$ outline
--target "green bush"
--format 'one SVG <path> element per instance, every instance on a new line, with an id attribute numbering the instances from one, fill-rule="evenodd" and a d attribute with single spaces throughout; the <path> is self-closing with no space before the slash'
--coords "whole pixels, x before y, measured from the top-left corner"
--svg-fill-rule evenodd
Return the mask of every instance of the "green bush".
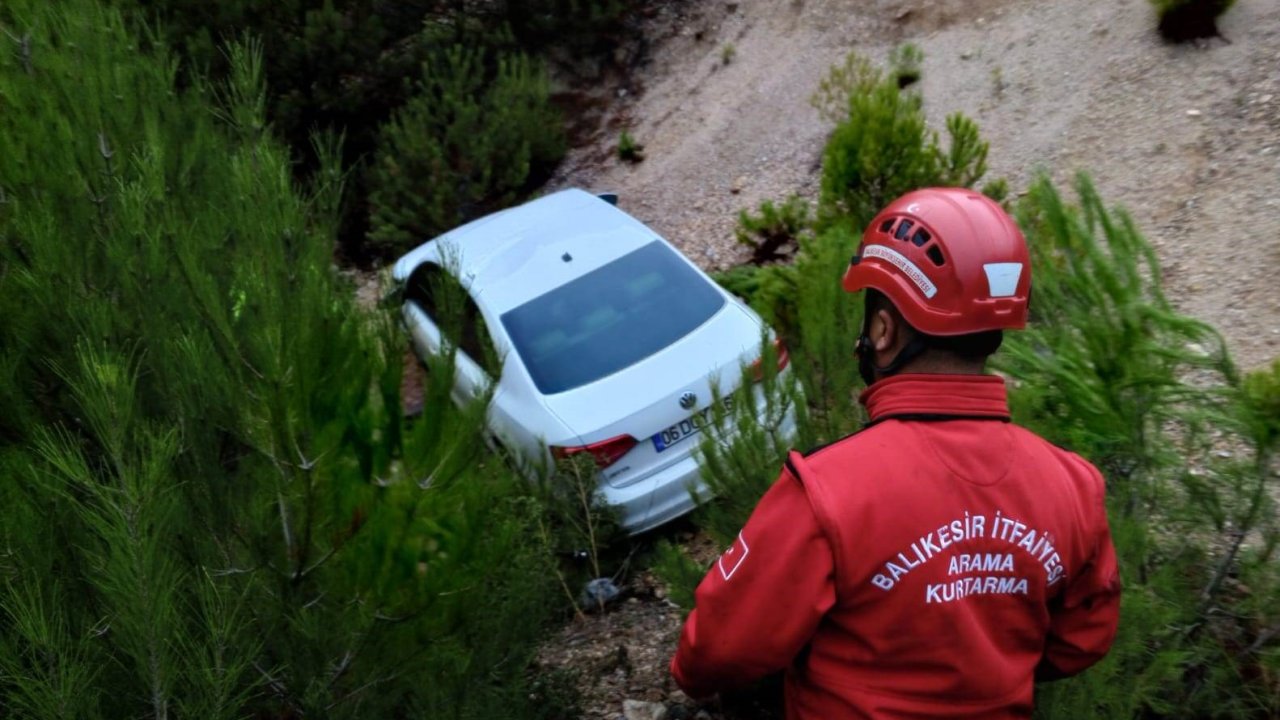
<path id="1" fill-rule="evenodd" d="M 320 157 L 311 144 L 312 133 L 326 132 L 342 136 L 341 167 L 348 176 L 338 230 L 341 249 L 347 258 L 361 263 L 373 259 L 364 245 L 369 222 L 364 162 L 376 151 L 379 129 L 410 96 L 411 85 L 405 82 L 427 58 L 459 41 L 463 33 L 487 34 L 465 14 L 454 21 L 439 3 L 416 0 L 388 4 L 363 0 L 226 0 L 207 2 L 194 0 L 135 0 L 121 3 L 122 11 L 132 11 L 134 25 L 161 26 L 179 61 L 181 83 L 197 82 L 204 76 L 221 83 L 231 70 L 223 45 L 251 36 L 263 45 L 263 75 L 269 92 L 265 98 L 266 120 L 292 152 L 295 177 L 307 181 L 319 167 Z"/>
<path id="2" fill-rule="evenodd" d="M 509 27 L 516 47 L 540 49 L 549 46 L 562 46 L 580 53 L 594 51 L 611 50 L 618 34 L 624 30 L 624 19 L 631 4 L 623 0 L 504 0 L 477 8 L 488 27 Z"/>
<path id="3" fill-rule="evenodd" d="M 1234 4 L 1236 0 L 1149 0 L 1157 12 L 1159 33 L 1169 41 L 1178 42 L 1218 36 L 1217 19 Z"/>
<path id="4" fill-rule="evenodd" d="M 620 132 L 616 150 L 617 155 L 620 160 L 631 163 L 637 163 L 643 161 L 644 157 L 644 146 L 635 140 L 635 139 L 628 131 L 624 130 Z"/>
<path id="5" fill-rule="evenodd" d="M 654 573 L 668 585 L 668 596 L 673 603 L 682 609 L 685 615 L 694 608 L 694 591 L 705 575 L 708 569 L 697 562 L 675 543 L 661 539 L 655 547 L 655 555 L 652 566 Z"/>
<path id="6" fill-rule="evenodd" d="M 227 76 L 228 63 L 221 47 L 249 32 L 263 44 L 267 118 L 273 129 L 291 146 L 297 178 L 308 179 L 320 165 L 310 139 L 317 130 L 343 136 L 341 166 L 349 176 L 339 224 L 340 247 L 347 260 L 364 264 L 384 257 L 387 247 L 378 240 L 365 245 L 371 225 L 369 195 L 378 188 L 367 174 L 369 159 L 388 150 L 380 145 L 388 122 L 414 95 L 415 85 L 404 80 L 415 77 L 425 61 L 442 71 L 449 68 L 448 50 L 461 44 L 484 57 L 485 83 L 492 82 L 500 58 L 559 59 L 558 67 L 571 76 L 579 71 L 583 59 L 611 58 L 620 38 L 626 31 L 631 5 L 620 0 L 534 0 L 457 3 L 416 0 L 383 3 L 370 0 L 229 0 L 208 3 L 191 0 L 132 0 L 121 7 L 137 6 L 136 25 L 162 26 L 181 58 L 181 77 L 208 75 L 219 81 Z M 494 162 L 493 174 L 520 174 L 527 159 L 515 153 L 510 164 Z M 533 160 L 531 179 L 534 185 L 559 155 L 555 152 Z M 488 203 L 463 208 L 465 221 L 488 208 Z M 542 133 L 541 118 L 529 118 L 534 135 Z"/>
<path id="7" fill-rule="evenodd" d="M 334 141 L 317 139 L 317 185 L 305 191 L 292 183 L 290 154 L 265 131 L 262 51 L 233 45 L 225 88 L 192 77 L 188 89 L 174 88 L 174 63 L 158 37 L 142 44 L 114 8 L 92 0 L 14 0 L 0 7 L 0 43 L 23 37 L 27 53 L 0 52 L 0 198 L 0 402 L 0 469 L 11 482 L 0 484 L 0 705 L 23 717 L 461 717 L 547 717 L 530 693 L 527 665 L 545 623 L 559 611 L 551 556 L 536 539 L 544 507 L 503 466 L 479 454 L 484 404 L 458 409 L 448 401 L 451 362 L 435 363 L 423 417 L 407 425 L 400 406 L 401 336 L 387 315 L 364 312 L 330 265 L 342 174 Z"/>
<path id="8" fill-rule="evenodd" d="M 852 96 L 848 118 L 836 127 L 825 149 L 820 200 L 820 217 L 844 217 L 867 221 L 891 200 L 913 189 L 930 186 L 971 186 L 985 173 L 988 145 L 979 139 L 976 124 L 958 113 L 947 117 L 947 129 L 952 143 L 946 151 L 939 145 L 936 134 L 927 130 L 920 96 L 900 92 L 895 82 L 881 82 L 869 93 Z"/>
<path id="9" fill-rule="evenodd" d="M 714 411 L 699 446 L 700 473 L 715 501 L 705 502 L 708 498 L 694 498 L 702 501 L 696 517 L 699 524 L 708 530 L 716 541 L 726 546 L 732 543 L 759 498 L 777 478 L 793 440 L 805 445 L 812 442 L 808 412 L 803 400 L 802 390 L 793 373 L 778 374 L 779 350 L 766 338 L 762 338 L 763 353 L 758 370 L 743 368 L 743 378 L 753 379 L 736 389 L 727 410 L 722 402 L 713 403 Z M 794 417 L 798 430 L 798 438 L 782 435 L 782 427 L 789 417 Z M 677 587 L 674 591 L 679 596 L 689 589 Z M 665 578 L 675 586 L 680 578 Z"/>
<path id="10" fill-rule="evenodd" d="M 624 536 L 616 509 L 606 504 L 599 488 L 599 469 L 589 453 L 582 453 L 558 461 L 553 469 L 539 477 L 538 496 L 545 509 L 538 528 L 540 543 L 562 559 L 554 570 L 568 603 L 578 614 L 603 610 L 575 591 L 594 579 L 614 576 L 617 571 L 615 556 L 618 550 L 625 547 Z"/>
<path id="11" fill-rule="evenodd" d="M 768 199 L 760 204 L 757 214 L 752 214 L 745 210 L 739 212 L 735 235 L 739 244 L 752 248 L 751 263 L 758 265 L 784 259 L 796 249 L 801 234 L 810 228 L 811 216 L 809 205 L 800 195 L 793 195 L 777 204 Z"/>
<path id="12" fill-rule="evenodd" d="M 903 89 L 919 81 L 922 73 L 921 66 L 924 57 L 923 52 L 915 43 L 905 43 L 894 48 L 890 55 L 889 61 L 893 76 L 899 88 Z"/>
<path id="13" fill-rule="evenodd" d="M 920 94 L 901 91 L 897 77 L 887 77 L 863 58 L 852 53 L 841 66 L 834 66 L 811 101 L 824 117 L 837 123 L 824 151 L 819 211 L 819 227 L 843 220 L 852 220 L 854 227 L 861 228 L 888 202 L 910 190 L 931 186 L 975 187 L 985 174 L 989 145 L 980 138 L 975 122 L 957 112 L 947 117 L 946 124 L 950 144 L 944 149 L 936 132 L 928 131 Z M 896 74 L 918 67 L 921 54 L 899 49 L 895 54 Z M 987 188 L 997 196 L 1006 190 L 999 181 Z"/>
<path id="14" fill-rule="evenodd" d="M 795 327 L 794 303 L 795 269 L 793 265 L 777 263 L 763 266 L 749 264 L 736 266 L 714 274 L 713 278 L 726 289 L 748 303 L 772 326 L 781 330 L 784 336 L 791 334 L 789 328 Z"/>
<path id="15" fill-rule="evenodd" d="M 1267 448 L 1273 451 L 1280 442 L 1280 359 L 1276 359 L 1269 367 L 1256 370 L 1246 375 L 1243 379 L 1241 390 L 1244 406 L 1248 414 L 1250 431 L 1259 447 Z"/>
<path id="16" fill-rule="evenodd" d="M 536 178 L 559 159 L 565 148 L 559 113 L 548 103 L 549 89 L 546 73 L 539 63 L 520 55 L 498 57 L 495 68 L 488 69 L 483 51 L 459 46 L 448 50 L 442 58 L 424 63 L 415 94 L 383 129 L 370 177 L 370 203 L 372 210 L 371 250 L 384 258 L 405 251 L 473 218 L 509 205 Z"/>
<path id="17" fill-rule="evenodd" d="M 1011 334 L 997 366 L 1015 383 L 1010 397 L 1016 419 L 1097 463 L 1107 477 L 1110 514 L 1126 589 L 1119 636 L 1111 654 L 1095 669 L 1076 679 L 1044 688 L 1038 713 L 1045 717 L 1269 717 L 1277 711 L 1274 629 L 1278 620 L 1277 567 L 1271 553 L 1277 534 L 1270 466 L 1276 440 L 1265 431 L 1266 403 L 1247 399 L 1267 395 L 1265 374 L 1242 386 L 1221 339 L 1211 327 L 1176 313 L 1165 298 L 1155 254 L 1125 212 L 1106 209 L 1087 178 L 1077 180 L 1078 206 L 1065 203 L 1045 178 L 1036 182 L 1016 213 L 1032 248 L 1035 290 L 1032 322 L 1027 331 Z"/>

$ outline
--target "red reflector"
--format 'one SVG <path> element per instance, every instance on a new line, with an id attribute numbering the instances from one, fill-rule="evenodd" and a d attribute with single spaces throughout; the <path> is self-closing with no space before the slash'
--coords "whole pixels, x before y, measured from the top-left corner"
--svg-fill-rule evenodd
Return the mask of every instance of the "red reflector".
<path id="1" fill-rule="evenodd" d="M 555 446 L 550 447 L 553 456 L 559 459 L 571 457 L 580 453 L 586 452 L 592 455 L 598 467 L 605 468 L 613 464 L 638 444 L 638 440 L 629 435 L 620 435 L 610 439 L 582 446 L 565 447 Z"/>
<path id="2" fill-rule="evenodd" d="M 776 351 L 777 365 L 777 370 L 780 372 L 786 368 L 789 364 L 789 351 L 780 337 L 774 339 L 773 344 Z M 752 363 L 751 368 L 753 380 L 756 382 L 762 381 L 764 377 L 763 364 L 763 358 L 760 358 Z"/>

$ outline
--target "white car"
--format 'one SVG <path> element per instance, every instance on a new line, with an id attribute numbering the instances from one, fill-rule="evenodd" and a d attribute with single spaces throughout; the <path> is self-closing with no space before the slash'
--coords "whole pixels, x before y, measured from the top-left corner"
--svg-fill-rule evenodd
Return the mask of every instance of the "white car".
<path id="1" fill-rule="evenodd" d="M 493 440 L 527 460 L 525 467 L 551 467 L 553 458 L 588 452 L 596 459 L 603 498 L 619 508 L 623 526 L 635 534 L 685 514 L 695 506 L 689 489 L 706 496 L 695 455 L 698 435 L 713 401 L 713 385 L 726 396 L 742 382 L 743 369 L 761 358 L 762 337 L 772 337 L 759 316 L 719 286 L 655 232 L 613 205 L 617 199 L 571 188 L 474 221 L 418 247 L 398 260 L 392 274 L 403 295 L 403 318 L 419 357 L 442 354 L 442 331 L 432 295 L 442 273 L 457 280 L 465 290 L 462 327 L 458 329 L 454 400 L 460 404 L 493 390 L 487 421 Z M 794 416 L 787 415 L 780 429 L 785 437 L 794 431 Z M 777 342 L 779 369 L 786 371 L 786 352 Z M 501 358 L 501 376 L 492 378 L 493 358 Z"/>

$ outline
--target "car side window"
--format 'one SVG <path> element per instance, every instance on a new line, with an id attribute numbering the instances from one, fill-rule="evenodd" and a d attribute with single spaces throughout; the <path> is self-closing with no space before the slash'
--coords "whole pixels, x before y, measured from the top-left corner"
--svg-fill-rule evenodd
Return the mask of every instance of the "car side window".
<path id="1" fill-rule="evenodd" d="M 443 274 L 442 269 L 437 265 L 425 261 L 419 265 L 410 276 L 405 286 L 405 301 L 416 303 L 433 321 L 438 323 L 435 299 L 435 290 L 441 281 L 440 278 Z"/>
<path id="2" fill-rule="evenodd" d="M 481 313 L 470 295 L 452 275 L 436 264 L 423 262 L 409 277 L 405 290 L 405 300 L 417 304 L 439 328 L 442 334 L 478 365 L 492 376 L 498 372 L 497 354 Z"/>

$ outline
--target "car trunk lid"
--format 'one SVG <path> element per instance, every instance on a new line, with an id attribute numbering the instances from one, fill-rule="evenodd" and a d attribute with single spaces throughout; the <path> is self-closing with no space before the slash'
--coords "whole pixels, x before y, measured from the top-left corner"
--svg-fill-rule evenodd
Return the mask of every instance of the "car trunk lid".
<path id="1" fill-rule="evenodd" d="M 761 323 L 737 303 L 730 301 L 701 327 L 662 351 L 616 373 L 573 390 L 546 396 L 544 402 L 577 436 L 582 446 L 629 434 L 639 442 L 632 450 L 602 471 L 605 480 L 616 487 L 626 486 L 665 466 L 688 456 L 697 444 L 694 416 L 705 416 L 716 394 L 728 395 L 740 385 L 743 365 L 759 357 Z M 675 429 L 655 443 L 654 436 Z"/>

